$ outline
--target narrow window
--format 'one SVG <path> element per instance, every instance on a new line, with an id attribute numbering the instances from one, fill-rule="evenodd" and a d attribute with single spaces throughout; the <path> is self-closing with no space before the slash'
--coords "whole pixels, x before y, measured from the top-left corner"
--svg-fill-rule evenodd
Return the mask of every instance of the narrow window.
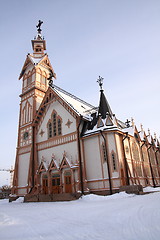
<path id="1" fill-rule="evenodd" d="M 57 125 L 56 117 L 56 113 L 54 113 L 53 116 L 53 136 L 56 136 L 57 135 L 56 131 L 57 133 L 57 128 L 56 123 Z"/>
<path id="2" fill-rule="evenodd" d="M 116 163 L 115 154 L 113 153 L 111 154 L 112 158 L 112 162 L 114 171 L 116 171 L 117 167 L 116 169 Z"/>
<path id="3" fill-rule="evenodd" d="M 102 145 L 103 159 L 105 163 L 107 160 L 107 154 L 105 144 Z"/>
<path id="4" fill-rule="evenodd" d="M 28 77 L 27 81 L 27 85 L 30 85 L 32 81 L 31 75 L 30 77 Z"/>
<path id="5" fill-rule="evenodd" d="M 48 137 L 51 138 L 52 136 L 52 126 L 51 121 L 48 125 Z"/>
<path id="6" fill-rule="evenodd" d="M 58 119 L 58 135 L 61 135 L 61 121 L 62 120 Z"/>

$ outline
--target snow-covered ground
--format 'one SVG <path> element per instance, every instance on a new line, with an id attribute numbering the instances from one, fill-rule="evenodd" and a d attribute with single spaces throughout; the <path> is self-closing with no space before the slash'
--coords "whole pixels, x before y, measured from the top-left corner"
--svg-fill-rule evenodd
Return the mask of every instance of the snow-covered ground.
<path id="1" fill-rule="evenodd" d="M 160 192 L 143 195 L 129 195 L 124 192 L 110 196 L 101 196 L 91 195 L 85 196 L 78 200 L 70 202 L 33 203 L 22 203 L 22 199 L 18 199 L 16 202 L 8 203 L 8 200 L 0 200 L 0 239 L 3 240 L 78 240 L 160 240 Z"/>

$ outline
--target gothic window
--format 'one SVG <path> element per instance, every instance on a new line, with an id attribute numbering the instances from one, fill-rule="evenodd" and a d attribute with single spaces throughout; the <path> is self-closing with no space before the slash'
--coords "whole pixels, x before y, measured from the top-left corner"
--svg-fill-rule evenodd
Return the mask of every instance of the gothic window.
<path id="1" fill-rule="evenodd" d="M 48 126 L 48 138 L 55 137 L 61 135 L 62 135 L 62 120 L 60 116 L 59 117 L 55 111 L 54 110 L 51 117 L 52 121 L 49 121 Z"/>
<path id="2" fill-rule="evenodd" d="M 25 105 L 22 111 L 21 125 L 28 123 L 32 121 L 32 107 L 30 103 L 28 102 L 30 101 L 26 101 Z"/>
<path id="3" fill-rule="evenodd" d="M 113 170 L 116 171 L 117 169 L 116 160 L 115 153 L 112 151 L 111 155 L 112 161 Z"/>

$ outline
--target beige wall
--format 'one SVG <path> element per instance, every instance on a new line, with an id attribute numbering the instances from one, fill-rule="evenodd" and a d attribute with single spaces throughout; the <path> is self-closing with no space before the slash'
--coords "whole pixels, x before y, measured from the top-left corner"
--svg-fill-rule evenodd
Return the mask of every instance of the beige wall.
<path id="1" fill-rule="evenodd" d="M 102 179 L 102 167 L 100 155 L 99 142 L 97 135 L 96 137 L 92 137 L 84 139 L 84 154 L 86 169 L 86 174 L 87 180 L 93 180 Z"/>
<path id="2" fill-rule="evenodd" d="M 18 171 L 19 169 L 18 174 L 18 187 L 24 187 L 28 186 L 28 173 L 29 167 L 30 157 L 30 153 L 26 153 L 26 154 L 19 155 L 19 162 Z M 26 189 L 19 189 L 18 191 L 19 194 L 26 193 Z"/>

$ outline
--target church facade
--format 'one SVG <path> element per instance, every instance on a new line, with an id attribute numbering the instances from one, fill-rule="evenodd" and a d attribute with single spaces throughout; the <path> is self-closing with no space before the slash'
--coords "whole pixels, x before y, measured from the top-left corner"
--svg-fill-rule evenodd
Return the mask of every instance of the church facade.
<path id="1" fill-rule="evenodd" d="M 139 132 L 133 121 L 124 123 L 117 119 L 113 113 L 105 96 L 103 88 L 103 79 L 99 77 L 98 82 L 100 86 L 100 95 L 99 106 L 95 107 L 82 100 L 53 84 L 53 79 L 56 75 L 46 52 L 46 43 L 41 34 L 41 30 L 39 26 L 37 37 L 32 42 L 33 54 L 28 54 L 19 77 L 22 81 L 22 88 L 20 108 L 17 150 L 15 163 L 12 193 L 18 196 L 30 196 L 44 195 L 53 196 L 68 194 L 77 196 L 83 194 L 91 193 L 104 194 L 111 194 L 119 191 L 120 187 L 130 185 L 154 186 L 155 187 L 160 185 L 160 150 L 159 143 L 155 135 L 153 138 L 150 133 L 146 134 L 142 127 Z"/>

